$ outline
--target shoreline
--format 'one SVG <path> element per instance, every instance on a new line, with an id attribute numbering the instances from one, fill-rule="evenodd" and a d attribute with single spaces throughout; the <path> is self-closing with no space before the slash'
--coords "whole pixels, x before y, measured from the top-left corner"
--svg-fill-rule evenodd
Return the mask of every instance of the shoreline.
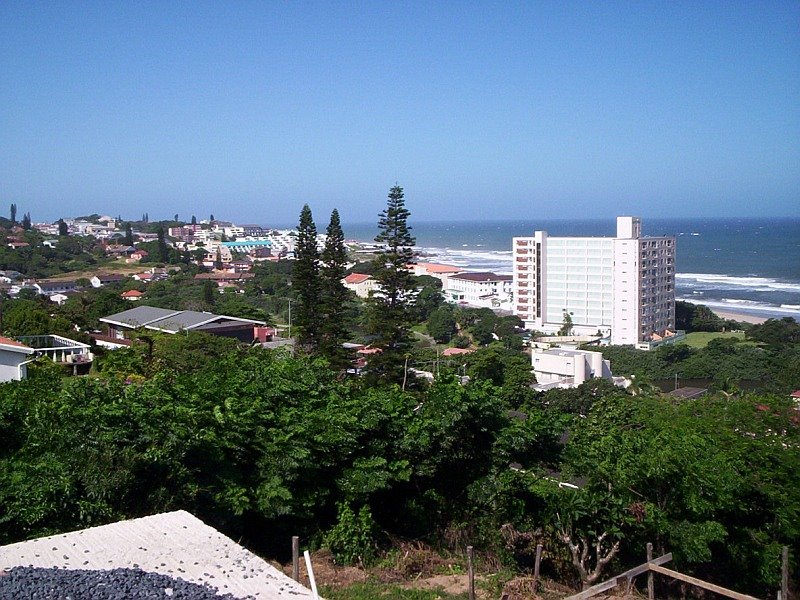
<path id="1" fill-rule="evenodd" d="M 768 317 L 762 317 L 747 313 L 725 310 L 716 309 L 709 307 L 713 313 L 722 319 L 731 320 L 753 324 L 761 324 L 767 321 Z"/>

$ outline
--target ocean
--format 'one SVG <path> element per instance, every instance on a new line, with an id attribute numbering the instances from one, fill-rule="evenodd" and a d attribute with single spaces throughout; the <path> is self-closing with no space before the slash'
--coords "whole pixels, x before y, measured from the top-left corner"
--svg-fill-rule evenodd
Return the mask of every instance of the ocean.
<path id="1" fill-rule="evenodd" d="M 658 236 L 667 235 L 676 236 L 676 298 L 706 305 L 712 308 L 740 312 L 768 318 L 790 316 L 800 321 L 800 219 L 725 218 L 721 219 L 642 219 L 643 235 Z M 554 236 L 615 236 L 616 220 L 582 220 L 414 222 L 413 215 L 408 221 L 417 244 L 416 250 L 429 261 L 456 265 L 471 271 L 493 271 L 497 273 L 510 273 L 512 264 L 511 237 L 532 235 L 535 230 L 544 230 Z M 377 232 L 376 224 L 345 224 L 345 234 L 348 239 L 371 243 Z"/>

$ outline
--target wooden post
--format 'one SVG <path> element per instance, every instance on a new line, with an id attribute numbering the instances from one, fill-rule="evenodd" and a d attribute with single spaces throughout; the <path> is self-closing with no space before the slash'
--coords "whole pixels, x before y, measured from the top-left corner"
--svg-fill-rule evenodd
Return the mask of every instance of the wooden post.
<path id="1" fill-rule="evenodd" d="M 782 561 L 781 584 L 781 598 L 784 600 L 788 600 L 788 577 L 789 567 L 788 546 L 783 546 L 782 551 Z"/>
<path id="2" fill-rule="evenodd" d="M 299 582 L 300 581 L 299 572 L 299 536 L 292 536 L 292 579 Z"/>
<path id="3" fill-rule="evenodd" d="M 540 570 L 540 564 L 542 551 L 543 547 L 542 544 L 537 544 L 535 558 L 533 582 L 533 587 L 535 592 L 538 581 Z"/>
<path id="4" fill-rule="evenodd" d="M 652 570 L 648 570 L 647 583 L 648 596 L 648 600 L 654 600 L 654 575 Z M 646 558 L 648 563 L 652 562 L 653 556 L 653 543 L 647 543 L 646 552 Z"/>
<path id="5" fill-rule="evenodd" d="M 475 600 L 475 585 L 474 576 L 473 553 L 473 546 L 467 546 L 467 555 L 468 577 L 468 594 L 469 600 Z"/>

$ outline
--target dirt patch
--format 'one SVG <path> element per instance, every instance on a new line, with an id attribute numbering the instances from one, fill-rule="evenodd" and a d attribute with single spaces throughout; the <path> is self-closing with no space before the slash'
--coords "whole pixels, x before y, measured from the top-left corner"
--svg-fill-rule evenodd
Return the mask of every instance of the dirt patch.
<path id="1" fill-rule="evenodd" d="M 311 554 L 311 561 L 316 583 L 320 586 L 324 585 L 329 586 L 346 587 L 355 583 L 366 581 L 369 576 L 368 572 L 357 567 L 341 566 L 334 563 L 332 554 L 327 550 L 319 550 Z M 310 584 L 304 558 L 300 556 L 299 567 L 300 582 L 309 588 Z M 292 564 L 286 565 L 274 565 L 291 578 L 292 570 Z"/>

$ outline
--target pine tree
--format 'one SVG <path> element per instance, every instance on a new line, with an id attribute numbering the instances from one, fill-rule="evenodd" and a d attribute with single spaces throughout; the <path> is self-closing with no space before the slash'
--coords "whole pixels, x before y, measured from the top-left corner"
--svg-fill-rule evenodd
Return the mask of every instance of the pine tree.
<path id="1" fill-rule="evenodd" d="M 197 220 L 195 215 L 192 215 L 191 220 L 191 225 L 195 225 L 197 224 Z"/>
<path id="2" fill-rule="evenodd" d="M 319 346 L 321 319 L 319 308 L 320 285 L 319 278 L 319 252 L 317 248 L 317 233 L 310 208 L 306 203 L 300 214 L 297 239 L 295 247 L 295 259 L 292 272 L 292 286 L 297 303 L 295 312 L 297 325 L 299 329 L 298 340 L 299 346 L 306 351 L 313 352 L 317 350 Z"/>
<path id="3" fill-rule="evenodd" d="M 165 238 L 165 234 L 163 226 L 159 226 L 157 234 L 157 240 L 159 256 L 161 262 L 165 263 L 169 263 L 169 249 Z"/>
<path id="4" fill-rule="evenodd" d="M 347 325 L 349 320 L 348 315 L 349 292 L 342 282 L 346 274 L 348 257 L 338 211 L 334 209 L 331 214 L 330 221 L 326 231 L 327 236 L 321 256 L 320 277 L 321 294 L 319 311 L 322 315 L 320 349 L 321 354 L 326 357 L 334 369 L 346 369 L 349 363 L 348 354 L 341 344 L 349 338 Z"/>
<path id="5" fill-rule="evenodd" d="M 67 224 L 62 220 L 64 219 L 59 219 L 58 224 L 58 235 L 61 236 L 66 236 L 70 233 L 69 232 Z"/>
<path id="6" fill-rule="evenodd" d="M 10 218 L 12 225 L 16 224 L 17 206 L 15 203 L 12 203 L 10 207 Z"/>
<path id="7" fill-rule="evenodd" d="M 413 304 L 415 292 L 414 278 L 408 266 L 413 260 L 413 247 L 415 243 L 407 223 L 410 213 L 405 207 L 403 188 L 395 184 L 389 192 L 386 209 L 379 214 L 379 232 L 374 241 L 384 244 L 386 248 L 375 258 L 375 275 L 377 291 L 370 300 L 369 321 L 370 332 L 376 337 L 372 345 L 383 350 L 380 354 L 373 355 L 369 364 L 369 375 L 373 380 L 406 385 L 407 379 L 407 357 L 412 345 L 410 333 L 410 309 Z"/>
<path id="8" fill-rule="evenodd" d="M 132 228 L 130 223 L 126 223 L 125 228 L 125 234 L 123 242 L 127 246 L 133 246 L 133 237 Z"/>
<path id="9" fill-rule="evenodd" d="M 29 212 L 23 215 L 22 224 L 23 229 L 27 231 L 31 229 L 32 226 L 30 214 Z"/>

